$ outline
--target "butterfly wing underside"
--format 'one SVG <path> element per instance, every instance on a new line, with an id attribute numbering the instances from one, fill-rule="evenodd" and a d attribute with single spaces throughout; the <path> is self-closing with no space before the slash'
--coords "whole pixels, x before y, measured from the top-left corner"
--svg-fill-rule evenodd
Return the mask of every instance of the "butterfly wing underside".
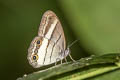
<path id="1" fill-rule="evenodd" d="M 62 26 L 58 18 L 55 14 L 54 12 L 50 11 L 46 11 L 43 16 L 41 21 L 38 33 L 38 36 L 42 37 L 48 40 L 48 43 L 46 48 L 46 52 L 44 57 L 44 61 L 43 64 L 45 65 L 50 64 L 56 62 L 57 58 L 58 59 L 60 60 L 64 58 L 66 54 L 64 52 L 66 48 L 66 45 L 65 38 Z M 41 52 L 40 54 L 42 54 Z"/>

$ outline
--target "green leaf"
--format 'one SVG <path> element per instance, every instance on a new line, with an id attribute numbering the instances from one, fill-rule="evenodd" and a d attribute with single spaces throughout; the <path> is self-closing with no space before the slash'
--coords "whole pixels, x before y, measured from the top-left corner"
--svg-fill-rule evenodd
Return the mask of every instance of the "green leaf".
<path id="1" fill-rule="evenodd" d="M 18 78 L 18 80 L 38 80 L 38 79 L 40 80 L 49 79 L 47 78 L 52 79 L 57 79 L 61 80 L 72 79 L 70 80 L 75 79 L 75 80 L 78 79 L 85 79 L 99 75 L 107 72 L 116 70 L 120 68 L 118 64 L 119 64 L 120 58 L 120 54 L 105 54 L 107 55 L 97 56 L 92 56 L 85 58 L 81 58 L 83 59 L 78 60 L 75 62 L 71 62 L 65 63 L 55 66 L 49 68 L 44 70 L 38 71 L 22 77 L 23 78 Z"/>

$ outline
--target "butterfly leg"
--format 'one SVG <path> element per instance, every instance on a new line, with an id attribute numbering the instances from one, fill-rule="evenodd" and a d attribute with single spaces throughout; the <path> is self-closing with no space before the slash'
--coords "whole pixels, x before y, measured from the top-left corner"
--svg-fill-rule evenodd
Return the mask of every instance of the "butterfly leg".
<path id="1" fill-rule="evenodd" d="M 67 58 L 65 57 L 64 59 L 67 64 Z"/>
<path id="2" fill-rule="evenodd" d="M 64 54 L 64 59 L 67 64 L 67 59 L 65 55 L 65 51 Z"/>
<path id="3" fill-rule="evenodd" d="M 55 67 L 57 64 L 57 62 L 55 62 Z"/>
<path id="4" fill-rule="evenodd" d="M 75 61 L 72 57 L 70 53 L 71 53 L 70 49 L 68 47 L 65 51 L 65 53 L 67 53 L 70 58 L 74 63 Z"/>
<path id="5" fill-rule="evenodd" d="M 68 54 L 70 58 L 73 62 L 76 62 L 72 57 L 70 53 Z"/>
<path id="6" fill-rule="evenodd" d="M 60 60 L 61 62 L 62 65 L 62 59 Z"/>
<path id="7" fill-rule="evenodd" d="M 58 60 L 59 62 L 59 58 L 57 58 L 55 64 L 56 67 Z"/>

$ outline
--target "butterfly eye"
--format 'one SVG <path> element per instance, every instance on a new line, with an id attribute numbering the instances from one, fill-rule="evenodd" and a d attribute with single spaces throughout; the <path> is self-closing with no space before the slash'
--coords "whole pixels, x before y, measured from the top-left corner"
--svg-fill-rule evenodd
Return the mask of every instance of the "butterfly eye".
<path id="1" fill-rule="evenodd" d="M 32 56 L 32 58 L 34 61 L 38 60 L 38 55 L 36 54 Z"/>

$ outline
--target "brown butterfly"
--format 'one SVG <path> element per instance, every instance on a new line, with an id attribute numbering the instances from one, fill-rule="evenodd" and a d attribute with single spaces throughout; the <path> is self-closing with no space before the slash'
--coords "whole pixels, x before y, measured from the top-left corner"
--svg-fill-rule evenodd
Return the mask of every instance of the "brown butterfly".
<path id="1" fill-rule="evenodd" d="M 27 57 L 29 61 L 30 64 L 35 68 L 41 67 L 42 66 L 51 64 L 61 60 L 61 62 L 64 58 L 66 61 L 66 56 L 69 54 L 70 58 L 73 60 L 69 53 L 71 53 L 70 52 L 69 48 L 70 47 L 66 48 L 66 43 L 64 34 L 61 23 L 60 22 L 58 18 L 55 14 L 55 13 L 49 10 L 45 12 L 42 18 L 39 28 L 38 32 L 38 36 L 35 37 L 31 43 L 29 48 L 28 51 L 28 57 Z"/>

